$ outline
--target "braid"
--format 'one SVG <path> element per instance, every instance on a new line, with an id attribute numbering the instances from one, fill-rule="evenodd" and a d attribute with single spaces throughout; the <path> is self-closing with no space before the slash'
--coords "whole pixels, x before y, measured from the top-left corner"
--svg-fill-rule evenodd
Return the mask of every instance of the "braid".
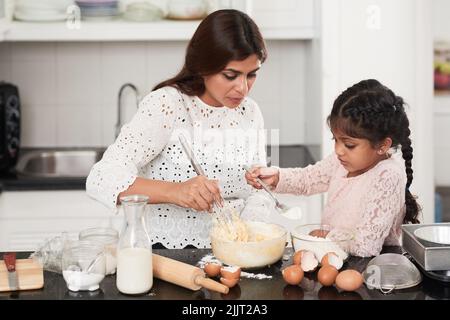
<path id="1" fill-rule="evenodd" d="M 405 191 L 405 199 L 406 211 L 403 223 L 411 223 L 416 224 L 421 222 L 417 218 L 420 208 L 415 198 L 411 193 L 409 189 L 412 183 L 413 177 L 412 161 L 413 155 L 413 149 L 411 145 L 411 141 L 409 137 L 410 133 L 410 130 L 407 126 L 404 132 L 405 135 L 401 144 L 401 149 L 403 158 L 405 162 L 407 181 Z"/>
<path id="2" fill-rule="evenodd" d="M 410 133 L 410 129 L 406 127 L 405 132 L 405 137 L 401 145 L 402 155 L 405 162 L 405 163 L 407 178 L 406 188 L 409 189 L 413 179 L 412 161 L 413 155 L 413 149 L 411 145 L 411 141 L 409 137 Z"/>

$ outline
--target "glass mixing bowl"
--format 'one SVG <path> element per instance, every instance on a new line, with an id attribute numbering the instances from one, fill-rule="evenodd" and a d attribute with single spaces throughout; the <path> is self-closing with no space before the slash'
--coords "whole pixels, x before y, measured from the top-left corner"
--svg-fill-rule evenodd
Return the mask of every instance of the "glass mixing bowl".
<path id="1" fill-rule="evenodd" d="M 353 232 L 349 230 L 339 230 L 339 232 L 334 232 L 330 225 L 322 224 L 306 224 L 304 225 L 300 225 L 294 228 L 291 232 L 291 237 L 292 245 L 295 251 L 304 250 L 308 250 L 313 252 L 318 260 L 320 262 L 325 254 L 329 252 L 335 252 L 344 262 L 348 257 L 349 249 L 351 242 L 354 237 Z M 318 230 L 322 233 L 325 238 L 310 235 L 313 232 Z"/>
<path id="2" fill-rule="evenodd" d="M 223 239 L 213 232 L 210 235 L 212 250 L 215 257 L 225 264 L 233 266 L 238 266 L 244 269 L 253 269 L 260 268 L 276 263 L 283 255 L 287 240 L 287 233 L 286 229 L 278 225 L 261 222 L 251 221 L 246 221 L 247 225 L 252 232 L 263 237 L 263 240 L 257 241 L 232 241 L 227 239 Z"/>

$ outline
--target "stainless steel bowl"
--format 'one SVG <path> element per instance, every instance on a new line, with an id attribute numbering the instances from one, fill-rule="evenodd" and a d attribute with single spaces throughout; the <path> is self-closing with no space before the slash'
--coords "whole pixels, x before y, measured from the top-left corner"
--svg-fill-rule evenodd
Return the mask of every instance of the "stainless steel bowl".
<path id="1" fill-rule="evenodd" d="M 418 228 L 414 231 L 414 235 L 421 241 L 441 245 L 450 245 L 450 226 L 438 225 L 431 226 L 426 226 Z"/>

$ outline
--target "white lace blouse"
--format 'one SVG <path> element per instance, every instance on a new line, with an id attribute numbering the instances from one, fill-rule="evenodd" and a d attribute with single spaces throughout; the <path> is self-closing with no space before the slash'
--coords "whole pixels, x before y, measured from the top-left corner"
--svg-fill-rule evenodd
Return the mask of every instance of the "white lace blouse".
<path id="1" fill-rule="evenodd" d="M 218 179 L 223 195 L 232 206 L 240 210 L 245 206 L 245 198 L 249 204 L 261 194 L 254 191 L 245 181 L 243 165 L 265 164 L 266 157 L 262 115 L 258 105 L 248 97 L 235 109 L 224 107 L 213 107 L 206 104 L 197 96 L 189 96 L 172 87 L 164 87 L 149 94 L 142 101 L 137 112 L 130 122 L 124 125 L 116 141 L 108 147 L 101 160 L 93 166 L 86 182 L 86 188 L 88 195 L 116 211 L 118 194 L 127 189 L 137 177 L 174 182 L 182 182 L 197 176 L 179 143 L 178 137 L 181 132 L 190 144 L 196 157 L 209 179 Z M 199 212 L 170 204 L 149 205 L 147 220 L 153 243 L 160 243 L 169 248 L 182 248 L 190 244 L 200 248 L 210 248 L 209 233 L 211 222 L 211 215 L 205 212 Z M 252 209 L 246 216 L 254 218 L 258 210 Z M 255 202 L 261 203 L 260 199 Z"/>

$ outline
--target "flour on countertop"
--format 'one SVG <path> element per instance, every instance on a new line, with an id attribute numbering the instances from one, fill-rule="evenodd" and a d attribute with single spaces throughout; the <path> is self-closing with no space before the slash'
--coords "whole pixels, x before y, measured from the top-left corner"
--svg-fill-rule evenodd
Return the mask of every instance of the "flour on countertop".
<path id="1" fill-rule="evenodd" d="M 257 274 L 246 272 L 241 272 L 241 277 L 243 277 L 253 279 L 272 279 L 272 276 L 260 273 L 261 274 Z"/>
<path id="2" fill-rule="evenodd" d="M 212 254 L 208 254 L 203 257 L 197 264 L 200 268 L 204 268 L 204 267 L 207 263 L 211 263 L 222 264 L 220 260 L 219 260 Z M 241 277 L 252 279 L 272 279 L 272 276 L 260 273 L 261 274 L 256 274 L 242 271 L 241 273 Z"/>
<path id="3" fill-rule="evenodd" d="M 205 256 L 196 264 L 203 269 L 205 265 L 205 264 L 210 263 L 223 264 L 218 259 L 213 256 L 215 255 L 209 254 Z"/>

